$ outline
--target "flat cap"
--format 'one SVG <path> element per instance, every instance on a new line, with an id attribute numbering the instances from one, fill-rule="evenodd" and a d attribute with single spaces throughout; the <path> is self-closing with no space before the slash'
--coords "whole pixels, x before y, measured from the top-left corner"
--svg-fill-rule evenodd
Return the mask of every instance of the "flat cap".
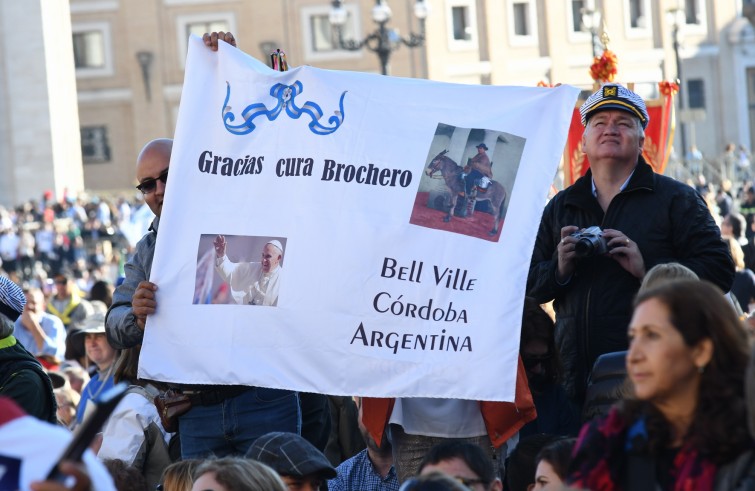
<path id="1" fill-rule="evenodd" d="M 337 473 L 326 457 L 315 447 L 304 438 L 294 433 L 282 432 L 271 432 L 260 437 L 255 441 L 246 453 L 246 457 L 256 460 L 274 469 L 279 475 L 301 477 L 313 474 L 328 479 L 336 478 Z"/>

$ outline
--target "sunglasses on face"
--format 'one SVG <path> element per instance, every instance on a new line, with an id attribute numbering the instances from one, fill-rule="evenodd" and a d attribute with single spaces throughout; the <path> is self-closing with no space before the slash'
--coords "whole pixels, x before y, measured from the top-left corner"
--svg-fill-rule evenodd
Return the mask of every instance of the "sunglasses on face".
<path id="1" fill-rule="evenodd" d="M 158 180 L 165 184 L 167 183 L 168 173 L 167 167 L 157 178 L 150 178 L 146 179 L 135 187 L 144 195 L 150 194 L 156 189 Z"/>
<path id="2" fill-rule="evenodd" d="M 552 354 L 548 353 L 549 354 L 540 355 L 522 356 L 522 360 L 523 364 L 526 369 L 530 369 L 538 365 L 538 364 L 547 362 L 552 359 Z"/>

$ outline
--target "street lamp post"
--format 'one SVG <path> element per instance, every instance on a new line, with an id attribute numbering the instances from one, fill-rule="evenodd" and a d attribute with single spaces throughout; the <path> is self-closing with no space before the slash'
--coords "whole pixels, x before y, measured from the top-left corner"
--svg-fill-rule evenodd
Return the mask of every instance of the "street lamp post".
<path id="1" fill-rule="evenodd" d="M 685 22 L 685 11 L 680 8 L 675 8 L 667 11 L 667 20 L 672 26 L 672 44 L 674 52 L 677 73 L 676 78 L 680 88 L 678 98 L 678 102 L 680 125 L 680 132 L 681 152 L 680 157 L 682 162 L 686 161 L 687 144 L 686 139 L 686 127 L 684 111 L 685 107 L 684 98 L 684 91 L 680 53 L 681 27 Z"/>
<path id="2" fill-rule="evenodd" d="M 429 7 L 425 0 L 416 0 L 414 7 L 414 13 L 420 23 L 420 34 L 410 33 L 409 38 L 404 38 L 399 35 L 396 30 L 386 27 L 392 16 L 391 8 L 382 0 L 376 0 L 371 12 L 372 20 L 378 25 L 376 30 L 360 41 L 343 39 L 343 26 L 346 22 L 348 15 L 342 4 L 342 0 L 333 0 L 329 18 L 330 24 L 335 28 L 338 40 L 338 47 L 343 50 L 356 51 L 365 48 L 377 54 L 380 61 L 382 74 L 387 76 L 389 69 L 389 62 L 391 54 L 403 44 L 410 48 L 415 48 L 424 45 L 425 39 L 425 20 L 429 12 Z"/>
<path id="3" fill-rule="evenodd" d="M 599 47 L 598 32 L 601 21 L 601 13 L 593 7 L 587 6 L 581 10 L 581 17 L 582 27 L 590 32 L 591 36 L 592 44 L 593 57 L 597 57 L 599 54 Z"/>

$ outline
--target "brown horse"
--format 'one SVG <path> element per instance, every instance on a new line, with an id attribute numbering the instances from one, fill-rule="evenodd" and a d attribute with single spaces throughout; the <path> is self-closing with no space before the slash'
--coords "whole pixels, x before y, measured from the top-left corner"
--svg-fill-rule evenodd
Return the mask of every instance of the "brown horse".
<path id="1" fill-rule="evenodd" d="M 459 195 L 465 193 L 465 183 L 461 176 L 463 168 L 454 161 L 445 155 L 449 150 L 444 150 L 432 159 L 428 168 L 428 175 L 432 178 L 435 172 L 440 172 L 450 193 L 450 199 L 448 212 L 444 220 L 446 222 L 450 221 L 455 209 L 457 200 Z M 475 193 L 467 198 L 490 202 L 494 211 L 494 220 L 493 229 L 489 231 L 489 235 L 493 236 L 497 234 L 504 214 L 504 206 L 507 195 L 505 188 L 498 181 L 492 181 L 484 194 L 479 193 Z"/>

